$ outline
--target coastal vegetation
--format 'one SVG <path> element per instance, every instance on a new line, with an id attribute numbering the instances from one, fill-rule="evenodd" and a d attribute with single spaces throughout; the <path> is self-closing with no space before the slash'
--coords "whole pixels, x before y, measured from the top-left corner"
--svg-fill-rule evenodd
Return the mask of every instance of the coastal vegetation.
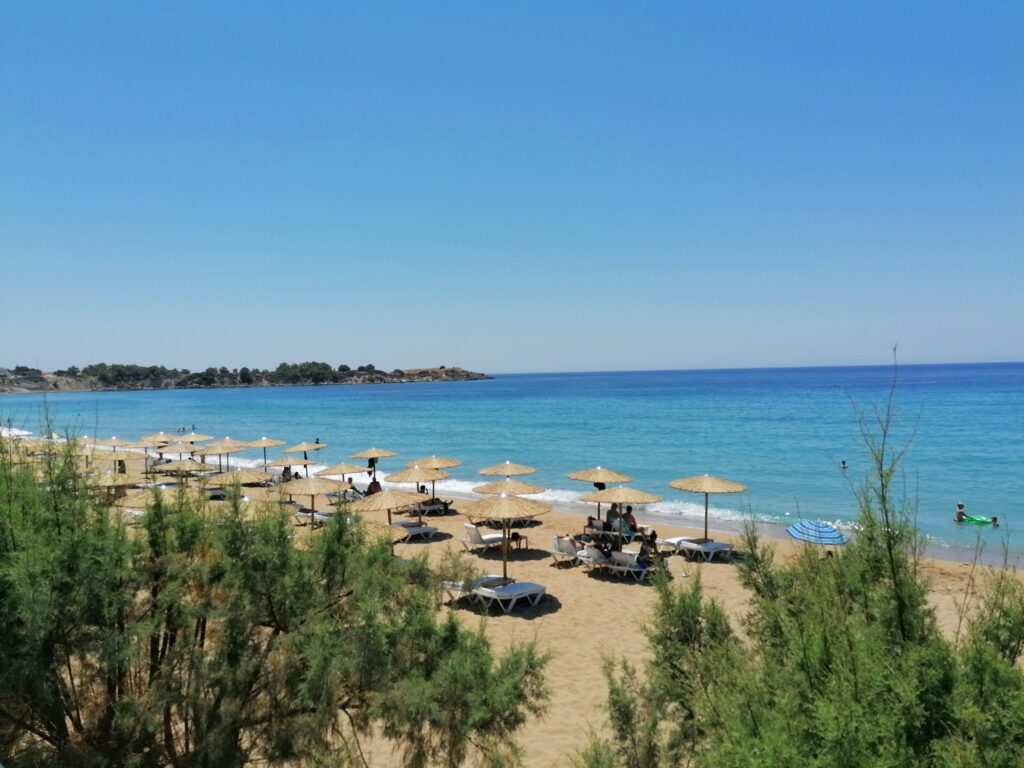
<path id="1" fill-rule="evenodd" d="M 399 560 L 360 523 L 341 513 L 314 536 L 295 541 L 290 515 L 270 505 L 255 514 L 244 512 L 237 493 L 217 510 L 183 495 L 155 495 L 139 525 L 130 526 L 92 490 L 69 450 L 48 452 L 40 465 L 17 464 L 9 440 L 0 460 L 0 763 L 21 766 L 238 767 L 252 764 L 341 766 L 364 765 L 362 743 L 369 734 L 386 737 L 399 749 L 401 765 L 461 764 L 473 754 L 495 766 L 515 762 L 514 734 L 527 716 L 543 708 L 545 658 L 532 643 L 514 644 L 500 654 L 493 651 L 481 630 L 464 630 L 452 615 L 441 614 L 439 580 L 423 559 Z"/>
<path id="2" fill-rule="evenodd" d="M 96 363 L 81 368 L 73 366 L 50 373 L 20 365 L 10 369 L 0 369 L 0 391 L 98 390 L 103 389 L 151 389 L 303 385 L 390 383 L 406 383 L 420 381 L 453 381 L 486 379 L 486 375 L 454 367 L 441 366 L 434 368 L 380 371 L 371 363 L 353 368 L 346 364 L 334 366 L 325 362 L 309 361 L 300 363 L 280 363 L 275 369 L 208 367 L 201 371 L 141 365 Z"/>
<path id="3" fill-rule="evenodd" d="M 650 660 L 640 669 L 624 658 L 607 660 L 609 734 L 590 742 L 578 757 L 583 768 L 647 768 L 688 765 L 718 768 L 920 766 L 982 766 L 1006 768 L 1024 765 L 1024 584 L 1006 567 L 971 585 L 961 608 L 960 628 L 951 641 L 939 632 L 921 569 L 921 539 L 913 524 L 916 506 L 900 491 L 902 453 L 889 445 L 894 413 L 891 405 L 861 425 L 872 470 L 859 492 L 860 530 L 848 546 L 824 557 L 820 547 L 806 547 L 796 561 L 781 567 L 751 526 L 746 532 L 741 579 L 752 595 L 749 612 L 741 626 L 733 626 L 722 606 L 704 596 L 699 578 L 678 588 L 663 580 L 657 584 L 658 602 L 646 631 L 651 651 Z"/>

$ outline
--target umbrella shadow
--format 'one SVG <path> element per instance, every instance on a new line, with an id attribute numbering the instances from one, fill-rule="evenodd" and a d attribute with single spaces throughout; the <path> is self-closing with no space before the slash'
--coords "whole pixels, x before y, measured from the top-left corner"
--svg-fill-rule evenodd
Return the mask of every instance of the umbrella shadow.
<path id="1" fill-rule="evenodd" d="M 518 549 L 514 548 L 510 548 L 508 552 L 508 562 L 522 562 L 543 560 L 551 557 L 550 552 L 541 549 L 529 548 Z M 499 562 L 503 559 L 500 548 L 495 548 L 478 554 L 481 559 L 494 560 Z"/>
<path id="2" fill-rule="evenodd" d="M 450 533 L 439 531 L 437 531 L 429 538 L 422 536 L 418 536 L 413 538 L 408 541 L 398 541 L 395 543 L 399 543 L 411 545 L 424 545 L 452 539 L 454 538 Z"/>

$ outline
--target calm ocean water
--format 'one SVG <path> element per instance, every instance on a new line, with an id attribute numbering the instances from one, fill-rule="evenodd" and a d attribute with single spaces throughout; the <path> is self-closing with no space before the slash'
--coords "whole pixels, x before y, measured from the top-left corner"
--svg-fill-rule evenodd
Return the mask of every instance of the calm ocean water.
<path id="1" fill-rule="evenodd" d="M 456 383 L 50 394 L 44 402 L 52 422 L 59 431 L 130 437 L 185 426 L 210 435 L 252 440 L 265 435 L 293 442 L 318 438 L 330 446 L 315 457 L 331 464 L 372 445 L 398 451 L 399 458 L 381 461 L 381 470 L 397 470 L 409 459 L 432 454 L 456 457 L 464 463 L 438 488 L 463 492 L 482 481 L 477 469 L 508 459 L 539 468 L 528 480 L 551 489 L 541 498 L 568 503 L 592 487 L 566 479 L 566 473 L 600 464 L 634 476 L 633 486 L 665 497 L 651 511 L 684 518 L 689 524 L 703 518 L 703 498 L 669 489 L 668 480 L 704 472 L 740 481 L 750 489 L 741 496 L 712 497 L 712 518 L 732 522 L 751 512 L 765 522 L 785 524 L 804 517 L 847 523 L 856 517 L 855 485 L 866 470 L 866 453 L 859 435 L 857 408 L 869 416 L 884 403 L 894 375 L 891 367 L 836 368 L 503 375 L 489 381 Z M 893 444 L 909 445 L 902 478 L 908 495 L 919 500 L 919 525 L 937 548 L 968 549 L 980 533 L 990 553 L 1007 542 L 1017 554 L 1024 550 L 1024 364 L 900 366 L 895 401 L 899 414 Z M 44 401 L 39 395 L 8 395 L 0 398 L 0 418 L 14 426 L 40 432 Z M 968 513 L 1001 518 L 1001 530 L 952 525 L 952 513 L 958 500 L 965 501 Z M 240 455 L 256 461 L 256 451 Z"/>

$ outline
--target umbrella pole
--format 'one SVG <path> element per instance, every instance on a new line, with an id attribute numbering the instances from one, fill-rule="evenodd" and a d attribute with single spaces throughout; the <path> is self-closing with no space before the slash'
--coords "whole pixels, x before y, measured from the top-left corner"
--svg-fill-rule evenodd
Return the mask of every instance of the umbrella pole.
<path id="1" fill-rule="evenodd" d="M 263 449 L 264 461 L 264 469 L 266 472 L 267 466 L 267 461 L 266 448 L 264 445 Z"/>
<path id="2" fill-rule="evenodd" d="M 705 493 L 705 515 L 704 538 L 707 539 L 708 537 L 708 493 Z"/>
<path id="3" fill-rule="evenodd" d="M 502 544 L 503 558 L 503 578 L 507 580 L 507 568 L 508 546 L 508 541 L 510 533 L 510 521 L 506 518 L 503 522 L 503 540 Z"/>
<path id="4" fill-rule="evenodd" d="M 315 495 L 311 494 L 311 502 L 310 523 L 311 531 L 315 524 Z"/>
<path id="5" fill-rule="evenodd" d="M 597 518 L 600 522 L 601 518 L 601 502 L 598 502 L 597 509 Z"/>

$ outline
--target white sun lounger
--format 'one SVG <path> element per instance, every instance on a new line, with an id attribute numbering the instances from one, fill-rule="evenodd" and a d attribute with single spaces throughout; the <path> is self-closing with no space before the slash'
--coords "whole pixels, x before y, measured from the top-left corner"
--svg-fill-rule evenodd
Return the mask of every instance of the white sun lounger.
<path id="1" fill-rule="evenodd" d="M 681 537 L 676 546 L 677 551 L 692 559 L 703 557 L 704 561 L 709 562 L 717 555 L 721 558 L 731 558 L 735 547 L 732 543 L 712 541 L 703 541 Z"/>
<path id="2" fill-rule="evenodd" d="M 438 530 L 438 527 L 418 525 L 395 525 L 405 533 L 401 543 L 408 543 L 414 538 L 424 538 L 431 540 Z"/>
<path id="3" fill-rule="evenodd" d="M 531 582 L 516 582 L 502 586 L 492 587 L 480 586 L 473 591 L 474 596 L 485 604 L 487 608 L 496 603 L 501 607 L 504 613 L 509 613 L 520 599 L 524 599 L 534 606 L 538 605 L 546 593 L 546 588 L 542 585 Z"/>
<path id="4" fill-rule="evenodd" d="M 577 556 L 580 563 L 582 563 L 585 569 L 589 570 L 594 568 L 607 567 L 611 561 L 598 548 L 591 546 L 586 546 Z"/>
<path id="5" fill-rule="evenodd" d="M 610 561 L 607 568 L 618 576 L 623 577 L 628 574 L 630 575 L 638 582 L 648 579 L 653 571 L 652 565 L 644 565 L 637 562 L 637 553 L 617 551 L 613 551 L 610 557 Z"/>
<path id="6" fill-rule="evenodd" d="M 443 588 L 451 601 L 456 601 L 462 597 L 469 595 L 475 598 L 474 590 L 483 587 L 497 587 L 516 582 L 515 580 L 497 575 L 488 575 L 465 581 L 442 581 Z"/>
<path id="7" fill-rule="evenodd" d="M 464 526 L 468 537 L 459 539 L 467 551 L 484 551 L 502 545 L 503 537 L 501 534 L 481 534 L 477 526 L 468 522 Z"/>
<path id="8" fill-rule="evenodd" d="M 565 537 L 554 536 L 553 539 L 553 547 L 550 551 L 556 565 L 567 562 L 574 566 L 580 562 L 578 555 L 579 553 L 572 541 Z"/>

